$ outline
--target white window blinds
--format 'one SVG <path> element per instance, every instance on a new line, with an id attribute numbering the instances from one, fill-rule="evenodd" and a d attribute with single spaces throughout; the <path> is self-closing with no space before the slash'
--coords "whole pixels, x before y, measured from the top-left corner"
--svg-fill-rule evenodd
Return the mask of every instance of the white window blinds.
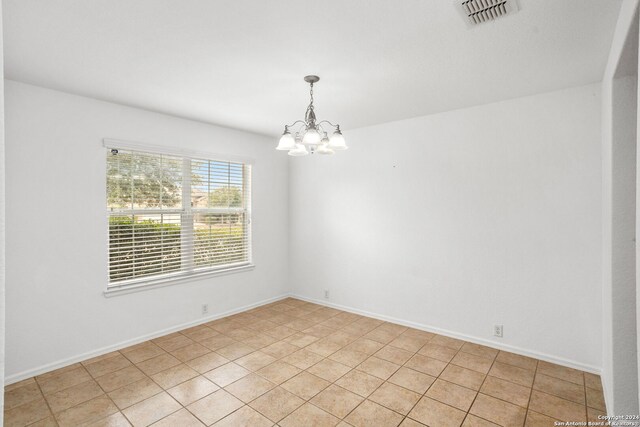
<path id="1" fill-rule="evenodd" d="M 251 173 L 250 165 L 244 163 L 160 154 L 110 147 L 107 151 L 107 201 L 109 225 L 109 287 L 117 287 L 158 279 L 186 276 L 249 265 L 251 261 L 250 204 Z"/>

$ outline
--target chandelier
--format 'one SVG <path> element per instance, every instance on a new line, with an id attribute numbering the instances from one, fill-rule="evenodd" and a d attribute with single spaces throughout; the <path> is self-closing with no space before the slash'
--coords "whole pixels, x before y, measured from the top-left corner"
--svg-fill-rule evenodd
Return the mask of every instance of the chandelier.
<path id="1" fill-rule="evenodd" d="M 313 84 L 318 82 L 320 78 L 314 75 L 309 75 L 303 78 L 310 86 L 310 103 L 307 108 L 304 120 L 300 120 L 296 121 L 290 125 L 285 125 L 284 131 L 276 148 L 277 150 L 288 151 L 289 156 L 303 156 L 309 154 L 316 154 L 330 155 L 339 150 L 345 150 L 349 147 L 347 147 L 339 125 L 335 125 L 325 120 L 317 122 L 313 102 Z M 328 137 L 327 129 L 333 133 Z"/>

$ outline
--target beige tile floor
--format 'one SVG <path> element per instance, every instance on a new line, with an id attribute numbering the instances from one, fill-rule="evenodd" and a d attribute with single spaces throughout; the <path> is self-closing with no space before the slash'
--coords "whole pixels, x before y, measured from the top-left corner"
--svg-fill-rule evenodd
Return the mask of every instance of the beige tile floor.
<path id="1" fill-rule="evenodd" d="M 353 314 L 290 298 L 133 346 L 10 385 L 5 390 L 5 426 L 163 426 L 182 427 L 210 425 L 220 426 L 356 426 L 495 426 L 551 426 L 556 421 L 582 421 L 594 419 L 605 411 L 600 378 L 595 375 L 478 345 Z"/>

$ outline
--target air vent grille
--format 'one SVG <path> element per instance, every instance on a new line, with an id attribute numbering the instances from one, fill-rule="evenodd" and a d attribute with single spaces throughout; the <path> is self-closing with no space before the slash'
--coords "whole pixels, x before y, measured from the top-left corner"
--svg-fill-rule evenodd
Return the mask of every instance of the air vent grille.
<path id="1" fill-rule="evenodd" d="M 517 5 L 515 0 L 459 0 L 455 2 L 461 6 L 461 11 L 468 25 L 473 26 L 483 23 L 493 21 L 500 17 L 514 13 L 518 10 Z"/>

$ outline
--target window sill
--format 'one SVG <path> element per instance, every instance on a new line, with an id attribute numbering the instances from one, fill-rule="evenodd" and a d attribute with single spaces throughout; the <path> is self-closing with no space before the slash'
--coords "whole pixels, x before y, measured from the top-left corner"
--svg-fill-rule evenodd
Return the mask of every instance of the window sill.
<path id="1" fill-rule="evenodd" d="M 149 290 L 174 285 L 181 283 L 204 279 L 206 278 L 225 275 L 238 273 L 253 270 L 255 267 L 254 263 L 245 265 L 217 270 L 212 270 L 200 272 L 188 275 L 151 279 L 136 283 L 130 284 L 116 285 L 112 286 L 102 293 L 108 298 L 111 297 Z"/>

